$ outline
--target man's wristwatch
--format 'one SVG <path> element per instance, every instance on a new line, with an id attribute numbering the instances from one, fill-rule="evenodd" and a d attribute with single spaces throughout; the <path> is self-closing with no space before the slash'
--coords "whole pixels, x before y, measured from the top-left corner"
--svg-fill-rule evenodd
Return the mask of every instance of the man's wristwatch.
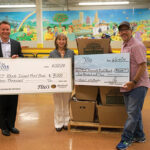
<path id="1" fill-rule="evenodd" d="M 132 80 L 133 83 L 136 84 L 137 84 L 137 81 L 136 80 Z"/>

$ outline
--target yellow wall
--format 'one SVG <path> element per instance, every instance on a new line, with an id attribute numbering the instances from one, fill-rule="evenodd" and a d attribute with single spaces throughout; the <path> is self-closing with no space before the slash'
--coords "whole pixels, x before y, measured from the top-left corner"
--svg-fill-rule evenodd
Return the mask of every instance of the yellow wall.
<path id="1" fill-rule="evenodd" d="M 49 53 L 54 49 L 50 48 L 22 48 L 22 52 L 25 53 L 31 53 L 35 55 L 37 55 L 37 53 L 46 53 L 45 56 L 48 56 L 47 52 L 48 53 Z M 114 53 L 120 53 L 120 48 L 113 48 L 112 51 Z M 147 58 L 150 58 L 150 48 L 147 48 Z M 76 48 L 72 48 L 70 49 L 74 50 L 75 53 L 78 54 L 78 50 Z M 44 56 L 43 54 L 41 57 Z"/>

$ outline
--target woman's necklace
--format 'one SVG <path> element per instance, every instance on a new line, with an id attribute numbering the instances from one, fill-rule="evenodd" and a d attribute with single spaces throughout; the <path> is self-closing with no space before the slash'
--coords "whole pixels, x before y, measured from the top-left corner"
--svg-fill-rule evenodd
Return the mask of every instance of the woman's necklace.
<path id="1" fill-rule="evenodd" d="M 64 50 L 59 50 L 59 52 L 62 58 L 64 58 L 65 52 Z"/>

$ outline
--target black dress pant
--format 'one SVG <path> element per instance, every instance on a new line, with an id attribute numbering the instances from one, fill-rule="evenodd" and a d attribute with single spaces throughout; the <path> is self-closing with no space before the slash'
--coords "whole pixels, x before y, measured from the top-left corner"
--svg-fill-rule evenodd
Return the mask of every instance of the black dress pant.
<path id="1" fill-rule="evenodd" d="M 9 129 L 14 127 L 15 125 L 16 115 L 17 111 L 18 99 L 18 95 L 0 95 L 0 128 L 3 129 Z"/>

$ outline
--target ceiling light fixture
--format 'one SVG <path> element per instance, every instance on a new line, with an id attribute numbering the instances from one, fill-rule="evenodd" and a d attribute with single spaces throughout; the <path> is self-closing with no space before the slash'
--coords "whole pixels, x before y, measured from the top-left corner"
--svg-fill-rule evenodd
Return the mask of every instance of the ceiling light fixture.
<path id="1" fill-rule="evenodd" d="M 80 5 L 122 5 L 129 4 L 129 1 L 124 1 L 122 2 L 84 2 L 78 4 Z"/>
<path id="2" fill-rule="evenodd" d="M 0 8 L 32 8 L 37 6 L 33 4 L 34 5 L 0 5 Z"/>

